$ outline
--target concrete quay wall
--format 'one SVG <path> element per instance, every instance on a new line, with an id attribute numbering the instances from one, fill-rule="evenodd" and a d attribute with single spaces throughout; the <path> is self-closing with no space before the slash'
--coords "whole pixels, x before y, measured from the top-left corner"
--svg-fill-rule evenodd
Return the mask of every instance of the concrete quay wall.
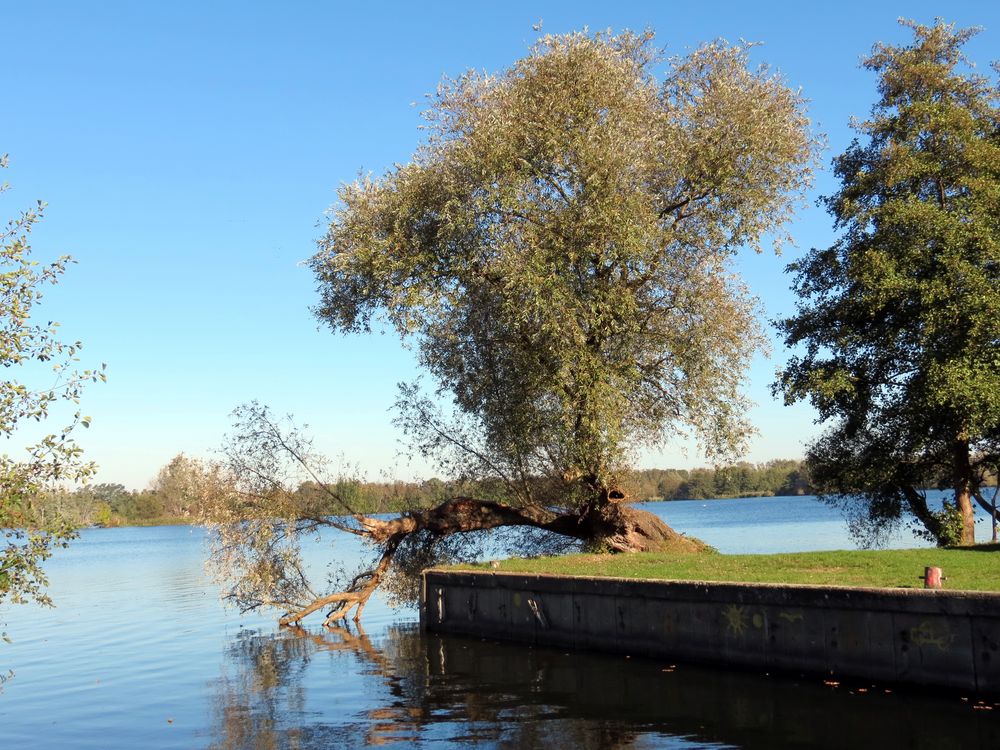
<path id="1" fill-rule="evenodd" d="M 890 589 L 662 581 L 437 570 L 424 571 L 421 616 L 422 627 L 433 632 L 465 634 L 541 645 L 600 650 L 773 671 L 787 671 L 867 679 L 881 682 L 950 688 L 984 694 L 1000 694 L 1000 594 L 913 589 Z"/>

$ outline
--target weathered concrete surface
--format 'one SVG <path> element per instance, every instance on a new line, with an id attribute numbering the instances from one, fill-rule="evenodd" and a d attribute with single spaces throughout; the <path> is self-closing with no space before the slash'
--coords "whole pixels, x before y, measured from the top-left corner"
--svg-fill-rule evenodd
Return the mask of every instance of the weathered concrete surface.
<path id="1" fill-rule="evenodd" d="M 927 686 L 939 686 L 981 693 L 1000 694 L 1000 594 L 908 589 L 866 589 L 839 587 L 683 582 L 430 570 L 424 573 L 421 621 L 427 630 L 518 641 L 732 665 L 759 669 L 805 672 Z"/>

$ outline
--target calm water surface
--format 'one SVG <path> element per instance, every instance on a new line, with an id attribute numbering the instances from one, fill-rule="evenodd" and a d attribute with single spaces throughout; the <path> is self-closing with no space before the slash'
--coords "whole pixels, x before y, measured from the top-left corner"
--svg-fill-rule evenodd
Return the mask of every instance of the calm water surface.
<path id="1" fill-rule="evenodd" d="M 605 655 L 576 653 L 420 634 L 412 610 L 395 612 L 375 601 L 365 610 L 365 631 L 278 630 L 271 617 L 246 616 L 224 609 L 204 571 L 204 532 L 190 527 L 90 529 L 48 565 L 55 608 L 7 607 L 0 615 L 14 643 L 0 648 L 0 667 L 16 671 L 0 692 L 0 748 L 298 748 L 471 746 L 505 748 L 1000 748 L 1000 706 L 974 708 L 974 701 L 885 691 L 883 685 L 828 686 L 817 680 L 797 680 Z M 837 513 L 806 498 L 651 503 L 672 525 L 727 552 L 758 552 L 843 548 L 853 546 Z M 333 548 L 349 558 L 359 552 L 348 540 L 336 540 Z M 892 539 L 891 546 L 916 546 L 908 532 Z M 327 548 L 311 549 L 318 561 Z"/>

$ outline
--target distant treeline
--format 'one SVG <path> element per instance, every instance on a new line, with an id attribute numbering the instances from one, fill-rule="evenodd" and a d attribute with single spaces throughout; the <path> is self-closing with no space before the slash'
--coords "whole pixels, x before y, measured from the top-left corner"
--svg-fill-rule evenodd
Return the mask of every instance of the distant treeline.
<path id="1" fill-rule="evenodd" d="M 195 522 L 199 518 L 206 472 L 212 470 L 202 462 L 179 455 L 161 470 L 149 490 L 129 490 L 117 483 L 96 484 L 69 491 L 56 492 L 39 499 L 40 515 L 58 515 L 80 526 L 148 525 Z M 803 463 L 791 460 L 776 460 L 761 464 L 742 463 L 718 468 L 678 469 L 652 469 L 635 471 L 623 480 L 628 497 L 636 501 L 813 494 Z M 434 478 L 420 482 L 388 481 L 378 482 L 342 481 L 330 486 L 330 493 L 314 482 L 303 482 L 293 494 L 302 507 L 319 514 L 343 514 L 345 505 L 361 513 L 392 513 L 410 509 L 432 507 L 448 497 L 460 494 L 481 496 L 490 492 L 488 487 L 463 485 Z"/>
<path id="2" fill-rule="evenodd" d="M 39 518 L 60 516 L 79 526 L 159 525 L 198 522 L 206 487 L 218 486 L 218 475 L 209 480 L 216 468 L 182 454 L 169 461 L 147 490 L 128 490 L 122 484 L 106 483 L 91 485 L 74 490 L 51 493 L 37 500 Z M 717 468 L 635 470 L 623 479 L 623 485 L 629 499 L 639 501 L 803 495 L 817 494 L 810 482 L 804 462 L 792 460 L 773 460 L 759 465 L 745 462 Z M 367 482 L 354 480 L 337 482 L 329 487 L 329 492 L 314 482 L 303 482 L 293 494 L 294 503 L 310 513 L 333 515 L 345 513 L 345 505 L 363 514 L 396 513 L 406 510 L 431 507 L 454 495 L 489 497 L 498 494 L 485 485 L 455 483 L 434 478 L 418 482 L 395 481 Z M 984 478 L 984 485 L 996 486 L 995 474 Z"/>
<path id="3" fill-rule="evenodd" d="M 163 472 L 152 489 L 135 491 L 116 483 L 95 484 L 69 491 L 51 492 L 38 500 L 38 514 L 41 519 L 61 517 L 77 526 L 108 526 L 180 524 L 197 522 L 201 513 L 199 493 L 186 491 L 186 487 L 162 482 Z M 342 499 L 352 509 L 363 514 L 390 513 L 432 506 L 455 494 L 469 494 L 472 488 L 436 479 L 420 482 L 371 482 L 341 481 L 330 486 L 331 494 L 313 482 L 304 482 L 294 493 L 299 505 L 313 513 L 328 515 L 342 514 L 346 511 L 337 498 Z"/>
<path id="4" fill-rule="evenodd" d="M 714 468 L 698 468 L 690 470 L 664 469 L 652 469 L 635 471 L 626 483 L 629 496 L 637 500 L 660 500 L 725 498 L 767 496 L 804 495 L 814 494 L 803 462 L 792 460 L 773 460 L 762 464 L 742 462 L 734 465 Z"/>
<path id="5" fill-rule="evenodd" d="M 178 508 L 172 498 L 154 489 L 136 491 L 128 490 L 121 484 L 101 483 L 69 491 L 51 492 L 38 500 L 38 516 L 43 519 L 58 517 L 66 519 L 77 526 L 157 525 L 194 522 L 195 518 L 194 508 Z"/>
<path id="6" fill-rule="evenodd" d="M 216 475 L 218 469 L 205 462 L 179 454 L 161 469 L 147 490 L 129 490 L 119 483 L 104 483 L 89 485 L 71 491 L 67 490 L 53 492 L 39 499 L 37 513 L 43 517 L 50 514 L 64 518 L 78 526 L 158 525 L 195 522 L 201 510 L 201 501 L 206 487 L 215 486 L 209 479 Z"/>

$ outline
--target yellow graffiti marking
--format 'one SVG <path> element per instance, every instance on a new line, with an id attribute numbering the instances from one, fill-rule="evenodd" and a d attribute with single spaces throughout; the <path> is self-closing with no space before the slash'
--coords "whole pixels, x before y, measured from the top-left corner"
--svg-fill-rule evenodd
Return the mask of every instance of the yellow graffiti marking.
<path id="1" fill-rule="evenodd" d="M 762 615 L 758 613 L 752 616 L 752 622 L 754 627 L 758 629 L 762 629 L 764 620 Z"/>
<path id="2" fill-rule="evenodd" d="M 727 621 L 727 626 L 729 631 L 736 634 L 742 634 L 746 627 L 744 606 L 731 605 L 723 611 L 723 615 Z"/>
<path id="3" fill-rule="evenodd" d="M 802 613 L 798 612 L 794 613 L 788 612 L 781 612 L 779 617 L 789 623 L 802 621 L 803 617 Z"/>
<path id="4" fill-rule="evenodd" d="M 936 624 L 930 621 L 926 620 L 910 630 L 910 639 L 914 644 L 922 647 L 927 646 L 933 646 L 942 651 L 947 651 L 954 639 L 954 635 L 949 630 L 947 626 L 940 623 Z"/>

